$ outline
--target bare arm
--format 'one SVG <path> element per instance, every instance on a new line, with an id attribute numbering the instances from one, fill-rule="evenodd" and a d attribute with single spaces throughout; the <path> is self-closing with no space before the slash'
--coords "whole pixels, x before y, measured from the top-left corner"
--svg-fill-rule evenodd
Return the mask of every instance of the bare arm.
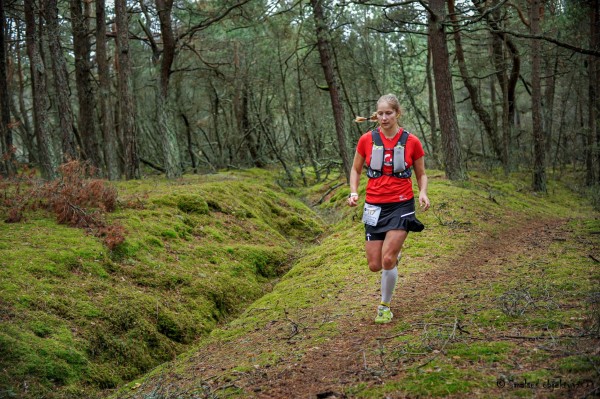
<path id="1" fill-rule="evenodd" d="M 350 182 L 349 180 L 351 194 L 358 193 L 358 189 L 360 181 L 360 177 L 365 160 L 358 152 L 355 152 L 353 164 L 350 173 Z M 358 195 L 351 195 L 348 199 L 348 206 L 356 206 L 358 201 Z"/>
<path id="2" fill-rule="evenodd" d="M 413 167 L 416 175 L 417 184 L 419 189 L 419 203 L 423 210 L 427 210 L 430 206 L 430 202 L 427 195 L 428 179 L 426 174 L 425 169 L 424 157 L 420 157 L 419 159 L 415 160 Z"/>

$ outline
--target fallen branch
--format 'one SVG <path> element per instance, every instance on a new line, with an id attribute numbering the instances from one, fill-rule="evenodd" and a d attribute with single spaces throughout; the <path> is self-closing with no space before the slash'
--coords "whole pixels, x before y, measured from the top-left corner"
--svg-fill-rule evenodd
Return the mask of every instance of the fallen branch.
<path id="1" fill-rule="evenodd" d="M 345 184 L 346 183 L 339 183 L 335 185 L 327 190 L 323 195 L 313 206 L 320 205 L 329 194 L 339 187 Z"/>

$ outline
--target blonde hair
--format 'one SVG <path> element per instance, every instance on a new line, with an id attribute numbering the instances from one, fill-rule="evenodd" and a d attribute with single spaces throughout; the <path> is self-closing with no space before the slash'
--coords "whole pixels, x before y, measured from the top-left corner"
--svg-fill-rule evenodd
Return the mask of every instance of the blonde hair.
<path id="1" fill-rule="evenodd" d="M 398 119 L 402 114 L 402 110 L 398 98 L 393 94 L 385 94 L 378 99 L 377 104 L 378 105 L 384 102 L 388 103 L 398 114 Z M 378 120 L 377 116 L 377 112 L 373 112 L 369 118 L 358 116 L 355 118 L 355 122 L 360 123 L 369 120 L 373 122 L 377 122 Z"/>

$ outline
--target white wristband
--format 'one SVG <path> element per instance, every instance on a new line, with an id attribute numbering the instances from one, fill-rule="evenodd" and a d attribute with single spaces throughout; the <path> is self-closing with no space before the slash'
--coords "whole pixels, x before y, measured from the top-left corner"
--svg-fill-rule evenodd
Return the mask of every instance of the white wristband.
<path id="1" fill-rule="evenodd" d="M 358 197 L 358 193 L 350 193 L 349 197 L 354 197 L 354 196 Z"/>

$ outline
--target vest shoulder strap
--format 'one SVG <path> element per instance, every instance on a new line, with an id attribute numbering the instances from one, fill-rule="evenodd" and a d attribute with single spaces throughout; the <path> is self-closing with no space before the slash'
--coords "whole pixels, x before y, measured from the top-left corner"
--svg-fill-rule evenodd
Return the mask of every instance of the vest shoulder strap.
<path id="1" fill-rule="evenodd" d="M 403 132 L 399 140 L 400 144 L 404 147 L 406 146 L 407 141 L 410 134 L 411 133 L 406 130 L 403 130 Z"/>
<path id="2" fill-rule="evenodd" d="M 378 129 L 376 128 L 371 131 L 372 139 L 375 145 L 380 146 L 384 146 L 384 145 L 381 139 Z M 406 146 L 406 143 L 410 134 L 407 130 L 403 130 L 403 132 L 400 137 L 398 141 L 394 145 L 394 146 L 398 145 L 399 142 L 402 147 Z"/>
<path id="3" fill-rule="evenodd" d="M 371 131 L 371 132 L 373 143 L 378 146 L 383 146 L 383 143 L 379 134 L 379 132 L 377 128 L 376 128 Z"/>

